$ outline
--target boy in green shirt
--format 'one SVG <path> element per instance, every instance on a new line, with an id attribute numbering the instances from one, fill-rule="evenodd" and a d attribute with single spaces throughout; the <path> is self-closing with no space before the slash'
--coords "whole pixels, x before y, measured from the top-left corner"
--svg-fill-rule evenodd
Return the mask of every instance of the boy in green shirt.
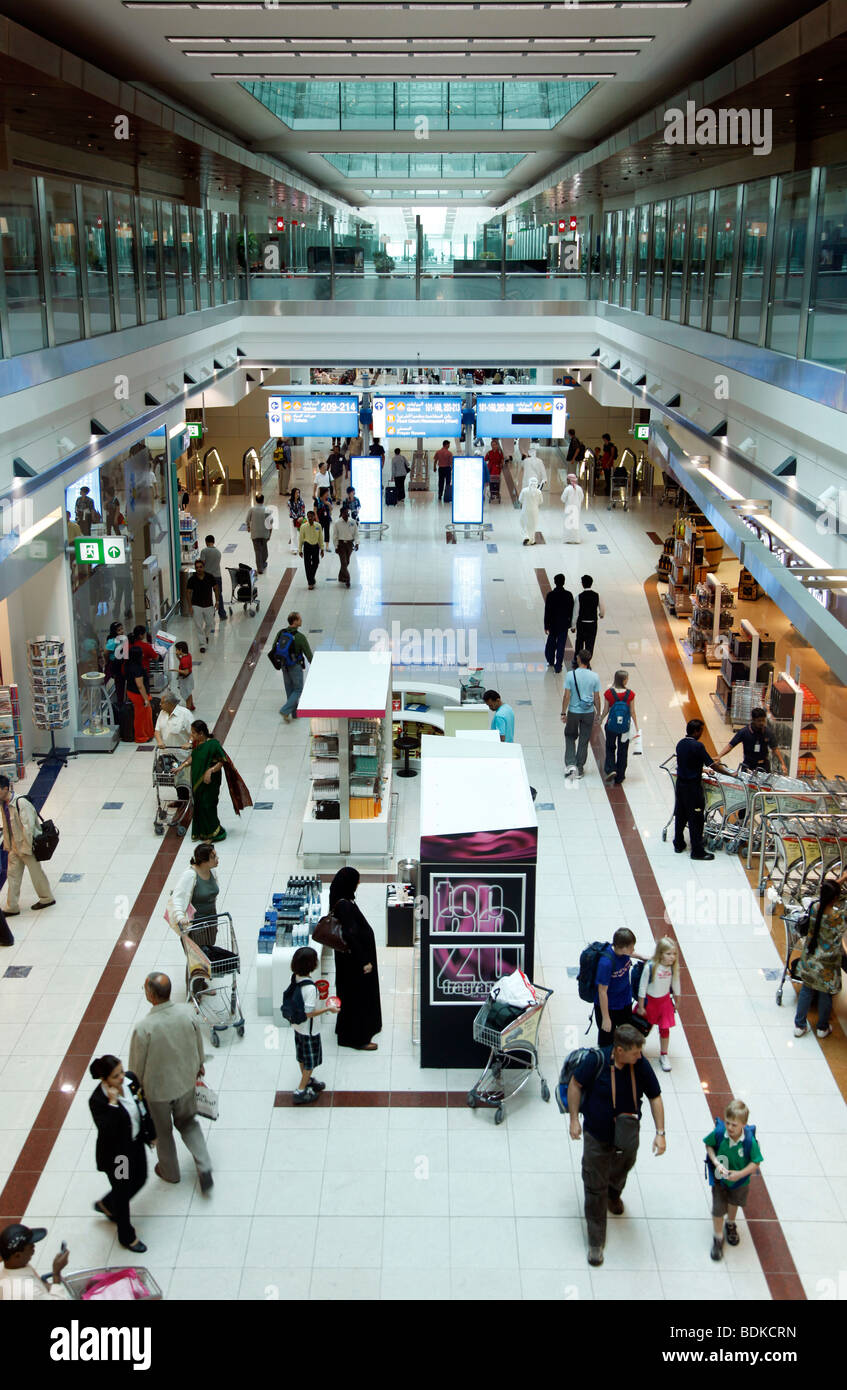
<path id="1" fill-rule="evenodd" d="M 740 1243 L 735 1220 L 738 1207 L 745 1208 L 750 1188 L 750 1179 L 763 1160 L 753 1127 L 748 1128 L 749 1109 L 743 1101 L 733 1099 L 725 1109 L 723 1132 L 719 1138 L 717 1125 L 704 1139 L 709 1162 L 714 1168 L 713 1203 L 713 1237 L 711 1260 L 720 1261 L 723 1253 L 725 1220 L 725 1239 L 732 1247 Z"/>

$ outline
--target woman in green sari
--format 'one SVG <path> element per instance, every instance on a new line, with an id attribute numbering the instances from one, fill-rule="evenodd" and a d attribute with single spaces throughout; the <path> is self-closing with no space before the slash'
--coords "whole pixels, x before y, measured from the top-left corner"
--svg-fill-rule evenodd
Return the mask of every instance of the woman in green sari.
<path id="1" fill-rule="evenodd" d="M 192 753 L 190 758 L 183 766 L 190 765 L 193 796 L 192 840 L 216 842 L 226 838 L 226 831 L 221 827 L 218 817 L 218 804 L 222 781 L 222 770 L 230 760 L 218 740 L 213 737 L 204 721 L 195 719 L 191 726 Z"/>

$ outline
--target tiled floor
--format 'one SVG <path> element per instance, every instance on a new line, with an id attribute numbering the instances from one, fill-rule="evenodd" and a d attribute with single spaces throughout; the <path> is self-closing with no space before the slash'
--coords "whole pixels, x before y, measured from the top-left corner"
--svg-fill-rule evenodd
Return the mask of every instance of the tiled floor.
<path id="1" fill-rule="evenodd" d="M 235 815 L 221 802 L 228 840 L 220 847 L 222 902 L 233 914 L 243 951 L 244 1039 L 227 1034 L 207 1062 L 209 1083 L 220 1092 L 221 1119 L 208 1127 L 216 1181 L 210 1198 L 200 1196 L 186 1150 L 178 1189 L 151 1178 L 132 1206 L 149 1267 L 170 1298 L 470 1298 L 491 1297 L 697 1299 L 770 1298 L 795 1268 L 808 1298 L 840 1269 L 847 1240 L 847 1202 L 840 1192 L 847 1110 L 816 1038 L 793 1039 L 789 1001 L 779 1011 L 769 973 L 780 961 L 740 863 L 726 856 L 696 866 L 661 840 L 671 785 L 659 766 L 681 735 L 689 692 L 665 658 L 643 584 L 655 564 L 662 513 L 647 505 L 608 514 L 598 499 L 581 546 L 563 545 L 559 498 L 548 496 L 540 519 L 546 547 L 525 547 L 506 491 L 486 544 L 469 541 L 444 549 L 446 510 L 421 493 L 386 514 L 391 527 L 383 543 L 364 542 L 354 561 L 352 591 L 339 591 L 334 556 L 322 565 L 313 595 L 283 536 L 274 539 L 258 617 L 234 614 L 196 665 L 197 715 L 227 721 L 226 746 L 256 799 L 273 803 L 272 810 Z M 610 1218 L 605 1267 L 588 1269 L 581 1209 L 580 1153 L 557 1110 L 528 1086 L 500 1128 L 489 1113 L 446 1104 L 446 1093 L 466 1091 L 476 1072 L 421 1072 L 412 1038 L 412 953 L 379 947 L 384 1028 L 376 1055 L 339 1053 L 327 1029 L 321 1075 L 333 1092 L 438 1092 L 437 1104 L 275 1106 L 296 1077 L 291 1036 L 256 1014 L 253 940 L 270 894 L 295 870 L 305 790 L 306 729 L 279 721 L 280 678 L 251 644 L 276 594 L 283 615 L 298 607 L 316 646 L 367 650 L 377 627 L 448 625 L 473 630 L 485 676 L 514 707 L 530 780 L 551 810 L 540 813 L 536 976 L 555 990 L 542 1027 L 543 1067 L 552 1084 L 564 1053 L 581 1041 L 588 1015 L 570 974 L 583 943 L 627 923 L 647 948 L 667 906 L 697 999 L 683 999 L 672 1041 L 673 1073 L 661 1077 L 668 1128 L 668 1154 L 652 1157 L 649 1117 L 622 1218 Z M 141 981 L 155 967 L 183 979 L 181 947 L 162 919 L 168 888 L 191 854 L 181 842 L 173 863 L 154 832 L 150 756 L 121 744 L 113 756 L 80 758 L 61 773 L 45 807 L 63 835 L 49 870 L 60 905 L 13 919 L 17 946 L 3 952 L 0 967 L 30 965 L 29 976 L 0 981 L 0 1212 L 50 1227 L 49 1247 L 67 1241 L 76 1268 L 121 1260 L 112 1229 L 90 1211 L 104 1184 L 95 1170 L 87 1075 L 67 1065 L 110 1050 L 125 1059 L 133 1023 L 147 1011 Z M 608 794 L 593 763 L 576 787 L 561 776 L 560 680 L 545 667 L 538 566 L 550 577 L 563 567 L 570 587 L 589 569 L 608 609 L 593 664 L 604 675 L 629 662 L 644 736 L 644 756 L 632 759 L 623 792 Z M 712 1041 L 714 1075 L 747 1100 L 759 1131 L 770 1216 L 760 1210 L 756 1243 L 742 1221 L 742 1243 L 717 1267 L 709 1262 L 710 1226 L 701 1145 L 718 1091 L 708 1081 Z M 399 785 L 397 856 L 417 854 L 419 781 Z M 221 501 L 214 513 L 215 535 L 248 558 L 241 506 Z M 358 896 L 382 944 L 385 906 L 379 866 Z M 115 994 L 107 1013 L 91 1002 L 98 986 Z M 240 705 L 228 699 L 242 673 Z"/>

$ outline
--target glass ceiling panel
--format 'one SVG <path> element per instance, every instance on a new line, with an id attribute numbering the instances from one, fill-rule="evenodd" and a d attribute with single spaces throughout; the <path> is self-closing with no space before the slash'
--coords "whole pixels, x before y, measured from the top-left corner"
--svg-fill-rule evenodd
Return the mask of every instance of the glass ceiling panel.
<path id="1" fill-rule="evenodd" d="M 347 178 L 404 178 L 415 179 L 425 177 L 478 179 L 505 176 L 526 156 L 522 153 L 452 154 L 429 153 L 425 154 L 373 153 L 325 153 L 322 157 Z"/>
<path id="2" fill-rule="evenodd" d="M 419 130 L 424 116 L 430 130 L 548 129 L 558 124 L 596 84 L 587 81 L 555 82 L 351 82 L 337 83 L 317 81 L 295 82 L 245 81 L 241 85 L 280 120 L 293 129 L 396 130 Z"/>

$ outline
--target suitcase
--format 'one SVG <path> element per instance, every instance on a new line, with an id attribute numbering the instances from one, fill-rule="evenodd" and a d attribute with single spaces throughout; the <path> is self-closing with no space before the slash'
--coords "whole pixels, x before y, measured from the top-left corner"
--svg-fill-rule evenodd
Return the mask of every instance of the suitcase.
<path id="1" fill-rule="evenodd" d="M 119 719 L 120 741 L 135 743 L 134 728 L 134 706 L 128 699 L 120 709 Z"/>
<path id="2" fill-rule="evenodd" d="M 396 489 L 393 485 L 385 486 L 385 502 L 386 506 L 392 506 L 396 505 Z"/>

